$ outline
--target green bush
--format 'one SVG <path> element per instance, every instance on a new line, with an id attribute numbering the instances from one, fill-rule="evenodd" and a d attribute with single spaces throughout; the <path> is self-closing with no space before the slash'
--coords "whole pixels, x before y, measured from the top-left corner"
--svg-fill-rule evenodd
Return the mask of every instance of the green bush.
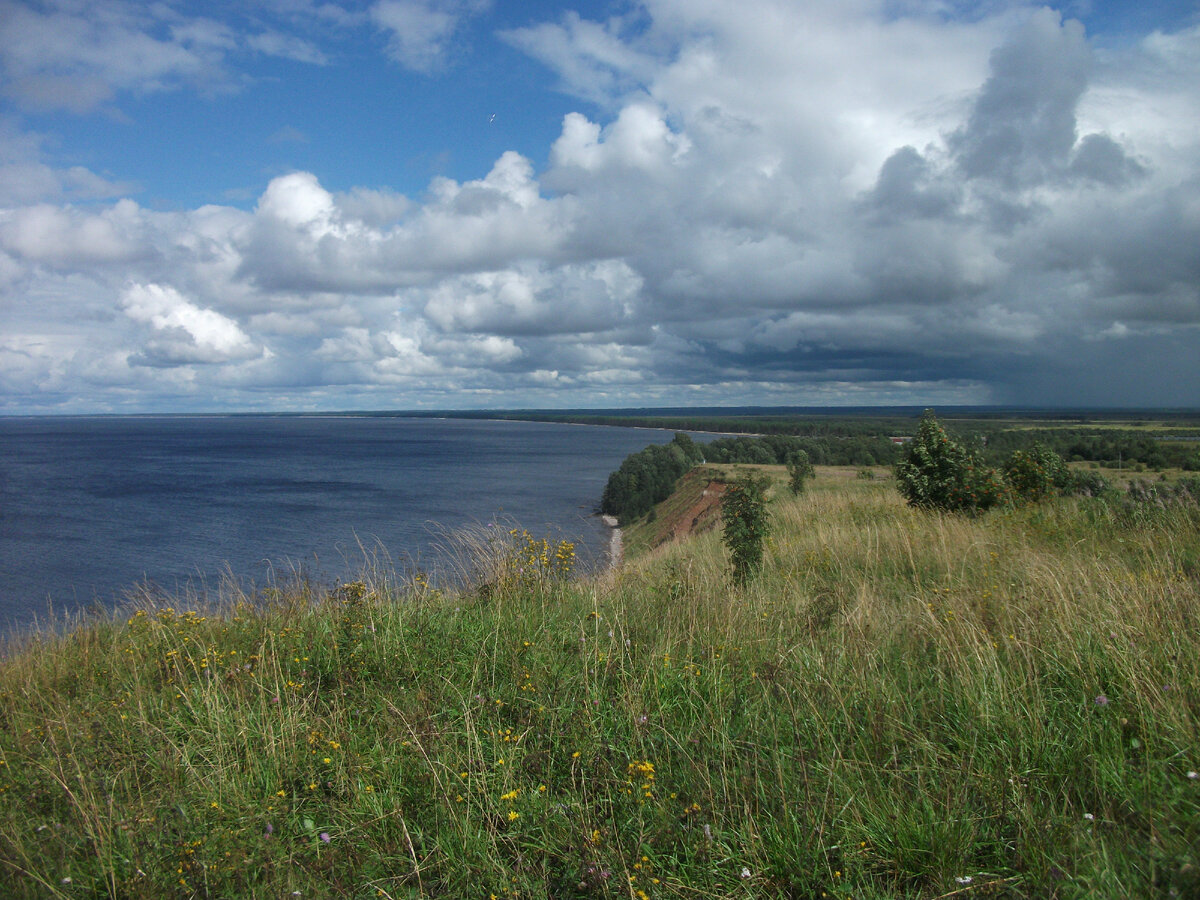
<path id="1" fill-rule="evenodd" d="M 792 455 L 787 464 L 787 470 L 789 477 L 789 487 L 793 495 L 798 495 L 803 492 L 806 480 L 815 476 L 815 471 L 806 452 L 799 450 Z"/>
<path id="2" fill-rule="evenodd" d="M 1076 471 L 1072 472 L 1069 492 L 1073 495 L 1092 497 L 1099 497 L 1112 489 L 1111 482 L 1097 471 L 1086 470 L 1082 471 Z"/>
<path id="3" fill-rule="evenodd" d="M 761 569 L 765 543 L 770 531 L 765 495 L 769 479 L 746 476 L 729 487 L 722 498 L 723 541 L 730 551 L 734 579 L 740 584 L 747 582 Z"/>
<path id="4" fill-rule="evenodd" d="M 1017 498 L 1030 502 L 1037 502 L 1069 491 L 1072 484 L 1072 476 L 1069 468 L 1058 453 L 1038 441 L 1028 450 L 1015 450 L 1006 464 L 1003 473 Z"/>
<path id="5" fill-rule="evenodd" d="M 950 439 L 932 411 L 927 411 L 920 424 L 916 438 L 907 445 L 905 454 L 895 469 L 898 488 L 910 505 L 922 508 L 952 511 L 968 511 L 985 510 L 1007 499 L 1009 491 L 1001 476 L 995 470 L 984 465 L 978 453 Z"/>

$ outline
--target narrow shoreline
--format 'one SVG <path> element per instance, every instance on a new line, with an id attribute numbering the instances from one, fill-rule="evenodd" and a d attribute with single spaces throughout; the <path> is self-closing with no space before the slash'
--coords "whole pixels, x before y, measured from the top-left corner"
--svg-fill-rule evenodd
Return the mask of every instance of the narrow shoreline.
<path id="1" fill-rule="evenodd" d="M 611 529 L 609 545 L 609 571 L 614 571 L 620 567 L 623 557 L 623 536 L 617 518 L 609 515 L 602 515 L 601 518 L 605 525 Z"/>

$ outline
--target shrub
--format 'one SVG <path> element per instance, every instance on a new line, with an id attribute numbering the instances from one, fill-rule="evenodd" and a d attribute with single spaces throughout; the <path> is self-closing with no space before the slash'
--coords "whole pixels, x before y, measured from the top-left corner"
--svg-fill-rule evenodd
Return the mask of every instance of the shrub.
<path id="1" fill-rule="evenodd" d="M 1004 474 L 1015 495 L 1024 501 L 1037 502 L 1070 490 L 1072 479 L 1070 470 L 1059 454 L 1040 442 L 1036 442 L 1029 450 L 1015 450 L 1005 466 Z"/>
<path id="2" fill-rule="evenodd" d="M 734 580 L 743 585 L 761 569 L 765 542 L 769 534 L 769 521 L 765 495 L 769 479 L 746 476 L 729 487 L 722 498 L 723 541 L 730 551 Z"/>
<path id="3" fill-rule="evenodd" d="M 978 453 L 950 439 L 932 412 L 928 410 L 919 424 L 917 436 L 907 446 L 905 454 L 895 469 L 898 488 L 910 505 L 922 508 L 952 511 L 971 511 L 988 509 L 1008 498 L 1008 489 L 996 471 L 984 465 Z"/>
<path id="4" fill-rule="evenodd" d="M 1181 477 L 1173 484 L 1166 482 L 1155 484 L 1143 479 L 1134 479 L 1129 482 L 1127 489 L 1127 497 L 1130 502 L 1137 504 L 1150 504 L 1162 507 L 1170 505 L 1186 507 L 1200 507 L 1200 477 Z"/>
<path id="5" fill-rule="evenodd" d="M 1112 489 L 1111 483 L 1097 471 L 1086 470 L 1084 471 L 1074 471 L 1071 476 L 1071 481 L 1069 491 L 1072 495 L 1091 497 L 1099 497 Z"/>
<path id="6" fill-rule="evenodd" d="M 793 495 L 798 495 L 803 492 L 806 480 L 815 476 L 815 471 L 806 453 L 802 450 L 798 450 L 792 455 L 787 464 L 787 470 L 789 477 L 789 487 Z"/>
<path id="7" fill-rule="evenodd" d="M 1185 503 L 1189 503 L 1194 506 L 1200 506 L 1200 477 L 1194 476 L 1186 476 L 1180 478 L 1175 484 L 1174 493 L 1176 498 Z"/>

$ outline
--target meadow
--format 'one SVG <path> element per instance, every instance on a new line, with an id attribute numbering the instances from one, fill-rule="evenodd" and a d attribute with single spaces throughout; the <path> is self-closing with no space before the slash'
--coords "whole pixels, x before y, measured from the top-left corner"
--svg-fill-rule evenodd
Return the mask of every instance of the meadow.
<path id="1" fill-rule="evenodd" d="M 766 567 L 757 579 L 735 587 L 717 530 L 644 551 L 600 578 L 572 578 L 572 547 L 497 527 L 460 535 L 458 587 L 436 589 L 423 573 L 366 564 L 359 580 L 330 590 L 302 581 L 253 597 L 229 585 L 219 608 L 199 608 L 186 597 L 141 596 L 124 612 L 11 641 L 0 663 L 0 894 L 11 897 L 761 898 L 1200 897 L 1200 512 L 1195 505 L 1077 497 L 963 517 L 906 507 L 887 471 L 821 468 L 806 492 L 792 497 L 776 469 Z"/>

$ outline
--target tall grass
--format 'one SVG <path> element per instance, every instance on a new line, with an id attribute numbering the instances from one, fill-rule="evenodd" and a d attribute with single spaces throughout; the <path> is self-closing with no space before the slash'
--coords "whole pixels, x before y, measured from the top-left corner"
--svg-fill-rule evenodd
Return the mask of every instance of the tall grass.
<path id="1" fill-rule="evenodd" d="M 9 648 L 0 671 L 0 890 L 5 896 L 418 897 L 1105 897 L 1198 896 L 1200 832 L 1200 518 L 1184 507 L 1132 514 L 1098 501 L 1065 501 L 970 519 L 911 511 L 887 482 L 833 478 L 825 471 L 799 499 L 776 491 L 773 538 L 759 579 L 734 588 L 718 534 L 700 535 L 627 563 L 614 577 L 577 582 L 503 577 L 508 544 L 472 535 L 460 566 L 477 581 L 451 592 L 379 567 L 329 593 L 302 582 L 251 598 L 229 587 L 223 608 L 208 611 L 149 596 L 131 613 Z"/>

